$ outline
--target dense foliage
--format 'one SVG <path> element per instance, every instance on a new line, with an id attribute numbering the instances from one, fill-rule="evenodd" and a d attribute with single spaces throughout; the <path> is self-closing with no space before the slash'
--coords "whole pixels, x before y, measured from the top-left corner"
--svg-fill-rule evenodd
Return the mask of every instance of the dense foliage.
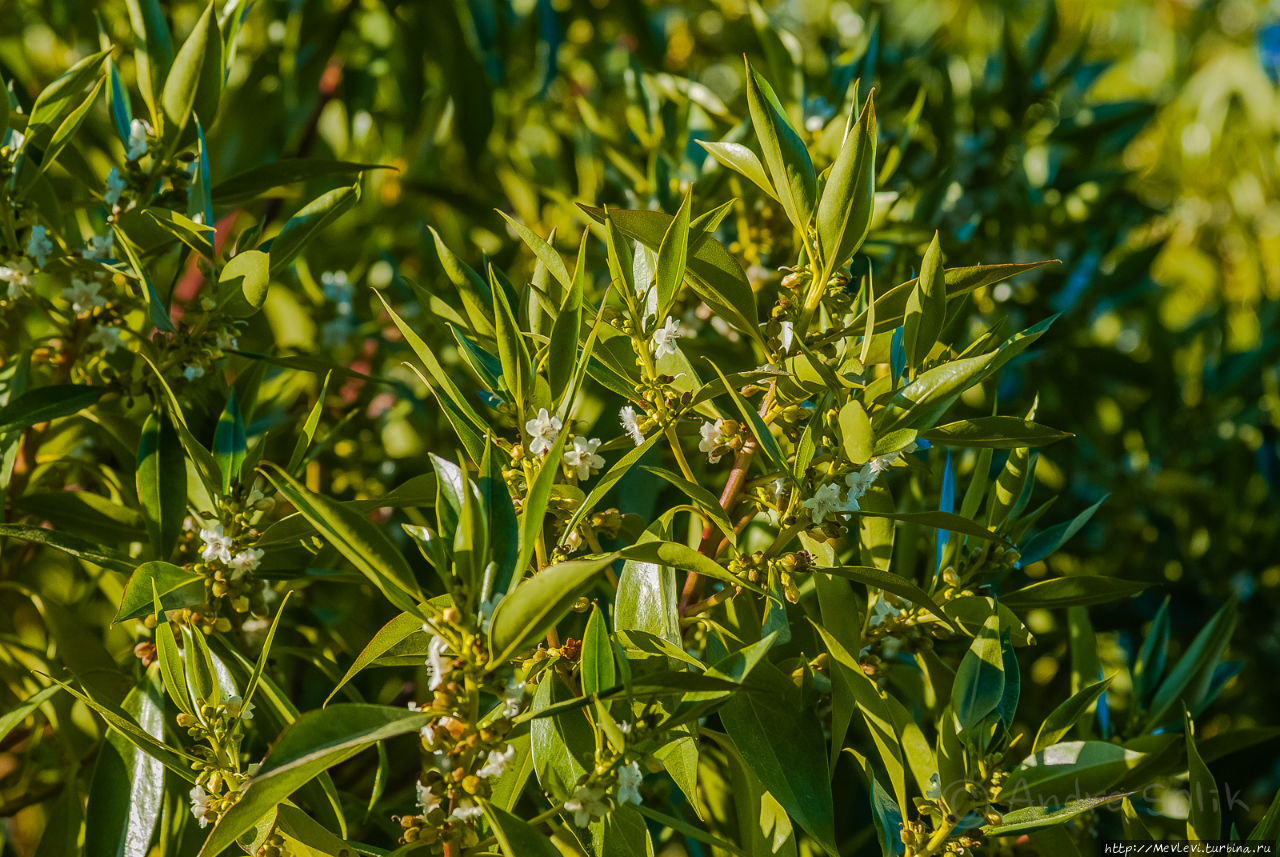
<path id="1" fill-rule="evenodd" d="M 605 854 L 1088 853 L 1098 838 L 1277 838 L 1280 807 L 1261 753 L 1278 736 L 1264 695 L 1249 692 L 1276 648 L 1276 381 L 1266 273 L 1223 303 L 1188 299 L 1198 280 L 1179 271 L 1167 298 L 1155 277 L 1211 246 L 1270 221 L 1265 203 L 1202 223 L 1150 192 L 1170 162 L 1134 176 L 1162 122 L 1184 134 L 1186 102 L 1097 97 L 1106 69 L 1054 5 L 998 22 L 993 44 L 921 39 L 889 9 L 834 5 L 822 16 L 730 4 L 333 4 L 190 5 L 128 0 L 93 10 L 25 2 L 4 13 L 25 41 L 0 53 L 10 109 L 0 114 L 0 481 L 6 496 L 0 559 L 0 803 L 5 851 L 17 854 Z M 1252 202 L 1272 173 L 1240 171 L 1235 195 Z M 1266 149 L 1262 132 L 1221 145 Z"/>

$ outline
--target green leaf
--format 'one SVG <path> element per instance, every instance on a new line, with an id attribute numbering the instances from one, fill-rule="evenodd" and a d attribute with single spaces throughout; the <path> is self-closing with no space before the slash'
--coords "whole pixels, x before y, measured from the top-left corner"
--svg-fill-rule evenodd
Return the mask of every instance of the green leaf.
<path id="1" fill-rule="evenodd" d="M 154 122 L 158 124 L 162 116 L 156 95 L 163 91 L 164 81 L 173 59 L 173 43 L 160 0 L 125 0 L 134 35 L 134 50 L 137 82 Z"/>
<path id="2" fill-rule="evenodd" d="M 359 183 L 350 186 L 333 190 L 319 196 L 289 219 L 279 233 L 270 243 L 270 274 L 275 275 L 287 268 L 304 248 L 330 223 L 355 205 L 361 196 Z"/>
<path id="3" fill-rule="evenodd" d="M 948 301 L 982 287 L 996 284 L 1019 274 L 1050 264 L 1052 260 L 1029 263 L 951 268 L 944 271 L 944 282 Z M 895 286 L 877 297 L 874 303 L 874 321 L 871 331 L 877 334 L 892 330 L 903 323 L 909 298 L 916 287 L 917 280 L 913 279 Z M 864 311 L 850 325 L 851 332 L 860 333 L 867 324 L 868 311 Z"/>
<path id="4" fill-rule="evenodd" d="M 42 90 L 33 103 L 24 131 L 23 152 L 29 147 L 46 148 L 64 119 L 78 106 L 82 104 L 85 90 L 99 81 L 103 66 L 110 55 L 110 50 L 104 50 L 86 57 L 78 62 Z M 6 112 L 8 107 L 6 92 L 5 101 Z"/>
<path id="5" fill-rule="evenodd" d="M 593 609 L 582 640 L 581 665 L 581 682 L 583 694 L 596 694 L 615 685 L 616 672 L 612 648 L 604 616 L 597 604 Z"/>
<path id="6" fill-rule="evenodd" d="M 170 317 L 170 311 L 160 296 L 142 264 L 139 254 L 130 237 L 124 230 L 118 221 L 112 228 L 116 246 L 123 250 L 136 278 L 142 285 L 143 295 L 148 307 L 148 315 L 151 322 L 157 329 L 171 333 L 176 330 Z M 146 352 L 141 352 L 144 359 L 149 361 Z M 163 381 L 163 377 L 157 368 L 156 373 Z"/>
<path id="7" fill-rule="evenodd" d="M 839 853 L 835 840 L 834 813 L 823 730 L 812 710 L 803 706 L 798 688 L 777 668 L 767 662 L 757 665 L 745 685 L 759 692 L 735 693 L 720 710 L 720 716 L 727 732 L 751 771 L 796 821 L 831 855 Z"/>
<path id="8" fill-rule="evenodd" d="M 874 208 L 875 167 L 877 132 L 876 117 L 872 96 L 869 95 L 855 125 L 847 131 L 838 156 L 830 171 L 817 208 L 817 229 L 826 270 L 835 271 L 845 264 L 861 245 L 868 233 Z"/>
<path id="9" fill-rule="evenodd" d="M 352 162 L 318 158 L 283 158 L 248 169 L 220 182 L 212 188 L 211 194 L 220 205 L 230 205 L 243 203 L 264 195 L 269 191 L 310 180 L 334 176 L 351 177 L 367 171 L 393 169 L 391 165 Z"/>
<path id="10" fill-rule="evenodd" d="M 1110 495 L 1104 496 L 1071 520 L 1050 527 L 1033 535 L 1026 539 L 1020 549 L 1021 561 L 1024 566 L 1037 562 L 1051 555 L 1059 549 L 1083 527 Z"/>
<path id="11" fill-rule="evenodd" d="M 1148 582 L 1124 580 L 1116 578 L 1091 575 L 1074 576 L 1041 580 L 1002 596 L 1002 603 L 1014 610 L 1027 610 L 1035 608 L 1049 609 L 1077 605 L 1094 605 L 1133 596 L 1150 586 Z"/>
<path id="12" fill-rule="evenodd" d="M 743 578 L 736 577 L 723 566 L 694 549 L 680 543 L 656 539 L 642 541 L 634 545 L 622 548 L 618 553 L 622 558 L 677 568 L 722 582 L 732 586 L 739 586 L 754 592 L 761 592 L 760 587 Z"/>
<path id="13" fill-rule="evenodd" d="M 270 283 L 270 258 L 268 254 L 258 250 L 244 250 L 228 260 L 219 273 L 217 292 L 221 311 L 235 318 L 246 318 L 258 312 L 265 302 Z"/>
<path id="14" fill-rule="evenodd" d="M 1102 741 L 1074 741 L 1055 744 L 1031 754 L 1010 774 L 1000 793 L 999 802 L 1025 804 L 1030 801 L 1061 805 L 1071 796 L 1103 793 L 1144 758 L 1144 754 Z"/>
<path id="15" fill-rule="evenodd" d="M 424 619 L 420 604 L 424 598 L 409 564 L 379 528 L 359 513 L 332 500 L 309 491 L 277 466 L 268 463 L 267 476 L 273 484 L 325 538 L 399 609 Z"/>
<path id="16" fill-rule="evenodd" d="M 482 801 L 481 804 L 490 823 L 494 837 L 503 853 L 506 857 L 560 857 L 560 851 L 551 843 L 550 839 L 533 826 L 503 809 L 487 801 Z"/>
<path id="17" fill-rule="evenodd" d="M 1056 707 L 1042 723 L 1037 733 L 1033 746 L 1033 752 L 1037 752 L 1061 741 L 1078 721 L 1092 708 L 1114 679 L 1114 675 L 1103 680 L 1087 686 Z"/>
<path id="18" fill-rule="evenodd" d="M 570 289 L 572 285 L 572 280 L 562 257 L 547 241 L 523 224 L 499 210 L 498 212 L 533 252 L 538 259 L 565 289 Z"/>
<path id="19" fill-rule="evenodd" d="M 696 142 L 721 164 L 747 178 L 774 200 L 778 200 L 778 194 L 774 189 L 760 160 L 748 147 L 735 142 L 715 142 L 696 140 Z"/>
<path id="20" fill-rule="evenodd" d="M 343 676 L 326 699 L 324 705 L 328 704 L 343 686 L 347 684 L 353 677 L 386 653 L 413 634 L 422 632 L 423 624 L 421 618 L 409 613 L 401 613 L 383 626 L 364 647 Z"/>
<path id="21" fill-rule="evenodd" d="M 746 67 L 748 105 L 752 123 L 764 157 L 764 161 L 785 213 L 797 231 L 806 232 L 813 214 L 816 194 L 816 173 L 804 143 L 786 118 L 785 113 L 771 87 L 748 63 Z"/>
<path id="22" fill-rule="evenodd" d="M 233 844 L 239 836 L 252 828 L 257 820 L 322 772 L 377 743 L 397 736 L 416 732 L 432 720 L 435 712 L 413 711 L 395 707 L 360 704 L 337 704 L 324 709 L 307 712 L 287 727 L 273 745 L 240 801 L 229 810 L 212 830 L 199 853 L 201 857 L 214 857 Z"/>
<path id="23" fill-rule="evenodd" d="M 106 83 L 105 79 L 99 79 L 90 92 L 71 113 L 64 118 L 55 130 L 44 149 L 43 156 L 37 169 L 24 172 L 20 177 L 20 194 L 28 188 L 56 162 L 58 156 L 71 140 L 96 102 Z"/>
<path id="24" fill-rule="evenodd" d="M 555 442 L 540 463 L 537 474 L 527 490 L 520 517 L 519 550 L 515 566 L 515 581 L 523 575 L 535 553 L 538 540 L 542 538 L 546 512 L 556 475 L 560 472 L 563 450 L 570 433 L 566 427 L 559 432 Z M 571 524 L 565 531 L 570 532 L 575 524 Z"/>
<path id="25" fill-rule="evenodd" d="M 27 390 L 0 409 L 0 435 L 22 430 L 38 424 L 73 415 L 97 402 L 106 392 L 106 388 L 75 384 L 53 384 Z"/>
<path id="26" fill-rule="evenodd" d="M 1187 841 L 1217 840 L 1220 836 L 1222 823 L 1220 795 L 1216 783 L 1197 746 L 1194 731 L 1194 725 L 1189 714 L 1184 710 L 1184 736 L 1188 762 L 1189 788 L 1189 812 L 1187 820 Z"/>
<path id="27" fill-rule="evenodd" d="M 0 524 L 0 538 L 16 538 L 27 542 L 49 546 L 82 560 L 121 573 L 131 573 L 137 564 L 121 554 L 105 549 L 94 543 L 46 528 L 16 524 Z"/>
<path id="28" fill-rule="evenodd" d="M 207 127 L 212 125 L 216 117 L 224 79 L 223 50 L 222 37 L 218 27 L 213 3 L 210 3 L 177 53 L 165 79 L 161 100 L 161 104 L 166 122 L 165 134 L 171 146 L 176 146 L 188 135 L 184 133 L 193 114 Z"/>
<path id="29" fill-rule="evenodd" d="M 937 617 L 958 630 L 959 629 L 938 604 L 922 589 L 915 584 L 899 575 L 869 566 L 840 566 L 834 567 L 815 568 L 814 571 L 851 580 L 895 594 L 913 603 L 927 608 Z"/>
<path id="30" fill-rule="evenodd" d="M 738 259 L 708 232 L 699 226 L 707 215 L 703 215 L 691 224 L 688 249 L 686 276 L 688 284 L 718 315 L 742 333 L 756 341 L 760 342 L 755 295 Z M 579 204 L 579 208 L 599 223 L 609 222 L 623 235 L 642 244 L 651 250 L 658 251 L 674 217 L 661 212 L 611 209 L 606 213 L 604 209 Z M 625 278 L 631 279 L 627 264 L 623 271 Z M 626 251 L 618 247 L 620 254 Z"/>
<path id="31" fill-rule="evenodd" d="M 1022 418 L 1003 416 L 991 416 L 956 421 L 920 432 L 919 436 L 935 444 L 957 447 L 981 447 L 1001 449 L 1042 446 L 1075 436 Z"/>
<path id="32" fill-rule="evenodd" d="M 167 611 L 200 605 L 206 600 L 205 577 L 164 561 L 152 561 L 139 565 L 126 583 L 119 607 L 113 622 L 117 623 L 152 615 L 154 611 L 154 597 L 158 597 L 162 608 Z"/>
<path id="33" fill-rule="evenodd" d="M 232 484 L 239 484 L 242 466 L 246 455 L 247 445 L 244 424 L 235 392 L 232 390 L 216 425 L 212 452 L 221 474 L 222 490 L 224 494 L 230 493 Z"/>
<path id="34" fill-rule="evenodd" d="M 842 448 L 845 455 L 851 462 L 857 465 L 864 464 L 870 460 L 874 451 L 872 427 L 865 409 L 860 402 L 851 399 L 839 410 L 838 421 Z"/>
<path id="35" fill-rule="evenodd" d="M 1236 603 L 1232 599 L 1218 611 L 1197 635 L 1157 690 L 1150 707 L 1145 731 L 1153 730 L 1167 723 L 1182 704 L 1195 714 L 1211 685 L 1214 673 L 1222 654 L 1229 642 L 1237 621 Z"/>
<path id="36" fill-rule="evenodd" d="M 1108 803 L 1123 799 L 1126 795 L 1117 794 L 1083 798 L 1072 800 L 1060 806 L 1037 806 L 1027 807 L 1004 814 L 1000 822 L 994 825 L 989 824 L 982 827 L 982 832 L 988 836 L 1001 836 L 1026 833 L 1059 825 L 1081 814 L 1095 810 Z"/>
<path id="37" fill-rule="evenodd" d="M 187 475 L 185 454 L 177 431 L 162 408 L 157 408 L 148 417 L 143 426 L 137 457 L 137 491 L 148 534 L 157 554 L 163 557 L 170 555 L 183 526 L 187 510 Z"/>
<path id="38" fill-rule="evenodd" d="M 84 850 L 85 857 L 147 857 L 154 827 L 161 813 L 164 789 L 164 766 L 126 741 L 117 732 L 109 732 L 98 753 L 91 778 L 87 805 Z M 153 675 L 131 691 L 122 704 L 122 711 L 134 718 L 140 728 L 160 741 L 164 741 L 164 715 L 162 698 L 156 685 Z"/>
<path id="39" fill-rule="evenodd" d="M 998 613 L 993 612 L 963 658 L 955 676 L 951 699 L 962 731 L 977 730 L 984 720 L 999 706 L 1004 695 L 1005 679 L 1000 637 L 1000 618 Z"/>
<path id="40" fill-rule="evenodd" d="M 562 415 L 567 412 L 574 373 L 578 363 L 579 345 L 582 323 L 582 305 L 584 291 L 588 284 L 586 242 L 587 234 L 585 231 L 573 279 L 554 321 L 547 356 L 548 380 L 553 401 L 563 403 L 557 410 Z"/>
<path id="41" fill-rule="evenodd" d="M 657 305 L 657 314 L 659 319 L 663 319 L 672 303 L 684 278 L 687 263 L 689 238 L 691 198 L 692 189 L 685 194 L 679 210 L 669 226 L 658 249 L 656 271 Z"/>
<path id="42" fill-rule="evenodd" d="M 0 715 L 0 741 L 3 741 L 12 730 L 21 724 L 48 700 L 63 688 L 56 685 L 44 688 L 32 695 Z"/>
<path id="43" fill-rule="evenodd" d="M 149 220 L 162 230 L 168 233 L 191 249 L 207 258 L 212 258 L 213 254 L 214 226 L 204 225 L 193 220 L 180 213 L 165 208 L 150 208 L 143 211 Z"/>
<path id="44" fill-rule="evenodd" d="M 922 366 L 936 342 L 945 320 L 947 295 L 945 287 L 939 238 L 936 232 L 925 253 L 919 277 L 908 298 L 904 322 L 904 342 L 908 364 L 914 372 Z"/>
<path id="45" fill-rule="evenodd" d="M 501 600 L 494 613 L 489 635 L 491 668 L 500 669 L 514 656 L 543 636 L 568 612 L 578 597 L 585 593 L 597 575 L 617 558 L 618 554 L 608 554 L 591 558 L 569 561 L 553 565 L 520 583 Z"/>

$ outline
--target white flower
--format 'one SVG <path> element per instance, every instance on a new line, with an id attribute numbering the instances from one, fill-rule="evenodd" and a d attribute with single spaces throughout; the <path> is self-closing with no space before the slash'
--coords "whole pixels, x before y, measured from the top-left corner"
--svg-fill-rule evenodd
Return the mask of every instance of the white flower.
<path id="1" fill-rule="evenodd" d="M 891 618 L 896 617 L 900 614 L 900 610 L 882 598 L 877 601 L 877 602 L 868 621 L 868 627 L 873 628 L 883 624 Z"/>
<path id="2" fill-rule="evenodd" d="M 781 323 L 780 343 L 784 354 L 790 351 L 794 342 L 794 322 L 786 321 Z"/>
<path id="3" fill-rule="evenodd" d="M 442 685 L 451 667 L 451 660 L 444 655 L 447 648 L 447 641 L 439 636 L 433 636 L 428 647 L 428 659 L 426 663 L 430 677 L 428 688 L 434 691 Z"/>
<path id="4" fill-rule="evenodd" d="M 840 496 L 841 491 L 838 485 L 834 483 L 827 483 L 818 488 L 813 497 L 802 501 L 802 505 L 809 510 L 813 524 L 821 524 L 828 518 L 842 511 L 843 506 Z"/>
<path id="5" fill-rule="evenodd" d="M 536 455 L 545 455 L 554 444 L 562 427 L 561 419 L 549 415 L 546 408 L 541 408 L 536 417 L 526 422 L 525 428 L 531 439 L 529 446 L 529 451 Z"/>
<path id="6" fill-rule="evenodd" d="M 204 376 L 205 370 L 202 366 L 195 364 L 187 364 L 183 370 L 183 376 L 188 381 L 193 381 Z"/>
<path id="7" fill-rule="evenodd" d="M 714 423 L 707 421 L 701 427 L 701 439 L 699 443 L 699 450 L 707 454 L 709 462 L 714 464 L 724 455 L 727 449 L 721 442 L 722 435 L 723 419 L 717 419 Z"/>
<path id="8" fill-rule="evenodd" d="M 862 466 L 859 470 L 849 473 L 845 480 L 849 490 L 849 496 L 851 501 L 862 497 L 875 481 L 879 473 L 869 463 Z"/>
<path id="9" fill-rule="evenodd" d="M 211 804 L 215 796 L 210 794 L 201 786 L 197 785 L 190 791 L 191 811 L 193 815 L 199 822 L 201 828 L 207 827 L 212 810 Z"/>
<path id="10" fill-rule="evenodd" d="M 148 151 L 148 136 L 150 132 L 150 128 L 147 123 L 139 119 L 135 119 L 131 122 L 129 135 L 126 147 L 126 156 L 128 160 L 133 161 L 142 157 Z"/>
<path id="11" fill-rule="evenodd" d="M 609 811 L 609 805 L 604 801 L 605 793 L 602 789 L 594 787 L 579 786 L 572 797 L 564 803 L 564 809 L 573 814 L 574 822 L 579 827 L 587 827 L 594 818 L 604 817 Z"/>
<path id="12" fill-rule="evenodd" d="M 788 494 L 788 487 L 786 482 L 781 476 L 772 482 L 771 485 L 775 501 L 780 501 Z"/>
<path id="13" fill-rule="evenodd" d="M 26 254 L 34 259 L 37 267 L 43 268 L 47 260 L 48 254 L 52 252 L 54 247 L 51 241 L 47 236 L 45 226 L 37 225 L 31 228 L 29 239 L 26 248 Z"/>
<path id="14" fill-rule="evenodd" d="M 237 345 L 237 340 L 234 329 L 230 328 L 225 328 L 217 333 L 215 340 L 217 348 L 221 350 L 227 350 L 234 349 Z"/>
<path id="15" fill-rule="evenodd" d="M 940 777 L 938 773 L 933 773 L 930 778 L 929 787 L 925 792 L 925 797 L 929 799 L 937 799 L 941 797 Z"/>
<path id="16" fill-rule="evenodd" d="M 513 718 L 519 714 L 523 707 L 526 687 L 525 683 L 519 681 L 513 677 L 505 687 L 503 699 L 503 715 L 508 718 Z"/>
<path id="17" fill-rule="evenodd" d="M 637 447 L 644 443 L 644 437 L 639 427 L 635 410 L 632 406 L 629 405 L 622 408 L 619 413 L 621 424 L 625 431 Z"/>
<path id="18" fill-rule="evenodd" d="M 623 805 L 628 804 L 640 805 L 643 801 L 639 791 L 639 786 L 643 779 L 644 775 L 638 763 L 633 761 L 619 768 L 617 774 L 618 787 L 617 794 L 618 803 Z"/>
<path id="19" fill-rule="evenodd" d="M 442 801 L 440 797 L 434 793 L 430 787 L 424 786 L 420 781 L 416 785 L 417 800 L 418 806 L 422 814 L 425 815 L 430 813 L 441 806 Z"/>
<path id="20" fill-rule="evenodd" d="M 225 535 L 221 524 L 216 524 L 211 528 L 201 528 L 200 536 L 204 543 L 201 553 L 202 559 L 209 563 L 216 559 L 226 564 L 231 562 L 231 549 L 233 545 L 232 539 Z"/>
<path id="21" fill-rule="evenodd" d="M 113 167 L 109 172 L 107 178 L 106 191 L 104 195 L 104 200 L 108 206 L 115 207 L 118 203 L 123 193 L 127 188 L 127 184 L 124 179 L 120 176 L 118 169 Z"/>
<path id="22" fill-rule="evenodd" d="M 654 332 L 650 343 L 655 358 L 661 359 L 665 355 L 678 353 L 676 341 L 681 335 L 678 322 L 672 318 L 668 318 L 662 327 Z"/>
<path id="23" fill-rule="evenodd" d="M 502 776 L 507 767 L 514 759 L 516 752 L 514 746 L 508 744 L 503 751 L 493 750 L 488 753 L 485 764 L 476 772 L 477 776 L 483 779 Z"/>
<path id="24" fill-rule="evenodd" d="M 565 463 L 576 470 L 578 478 L 582 480 L 588 479 L 593 471 L 601 469 L 605 464 L 604 458 L 596 453 L 601 443 L 601 439 L 587 439 L 576 435 L 572 440 L 572 444 L 565 448 L 563 455 Z"/>
<path id="25" fill-rule="evenodd" d="M 22 296 L 28 288 L 32 286 L 34 281 L 32 275 L 33 267 L 30 261 L 25 258 L 11 264 L 0 265 L 0 281 L 8 283 L 8 298 L 13 301 Z"/>
<path id="26" fill-rule="evenodd" d="M 458 802 L 450 816 L 450 820 L 461 821 L 465 821 L 477 818 L 483 815 L 483 808 L 476 802 L 468 798 L 462 798 Z"/>
<path id="27" fill-rule="evenodd" d="M 227 702 L 225 706 L 228 714 L 232 717 L 247 721 L 252 720 L 255 706 L 251 701 L 246 702 L 240 696 L 233 696 Z"/>
<path id="28" fill-rule="evenodd" d="M 249 548 L 236 553 L 230 561 L 233 572 L 232 579 L 238 579 L 247 573 L 251 573 L 257 569 L 264 554 L 262 549 Z"/>
<path id="29" fill-rule="evenodd" d="M 101 284 L 93 280 L 85 280 L 77 277 L 72 279 L 71 286 L 62 290 L 62 296 L 70 302 L 74 313 L 78 315 L 106 305 L 106 299 L 100 295 Z"/>
<path id="30" fill-rule="evenodd" d="M 114 236 L 109 230 L 101 236 L 93 235 L 86 242 L 84 254 L 85 258 L 100 259 L 109 259 L 113 257 L 114 251 Z"/>
<path id="31" fill-rule="evenodd" d="M 877 475 L 888 470 L 899 456 L 898 452 L 876 457 L 871 459 L 867 466 L 873 474 Z"/>
<path id="32" fill-rule="evenodd" d="M 113 354 L 122 344 L 122 338 L 119 328 L 108 325 L 97 325 L 87 338 L 88 343 L 101 348 L 107 354 Z"/>

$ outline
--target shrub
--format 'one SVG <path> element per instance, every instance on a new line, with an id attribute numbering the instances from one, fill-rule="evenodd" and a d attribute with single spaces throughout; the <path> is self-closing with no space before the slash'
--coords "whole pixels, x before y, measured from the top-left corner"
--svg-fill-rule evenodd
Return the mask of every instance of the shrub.
<path id="1" fill-rule="evenodd" d="M 665 211 L 585 205 L 577 253 L 508 217 L 525 250 L 515 277 L 434 235 L 445 278 L 385 281 L 372 303 L 357 302 L 342 276 L 314 278 L 304 260 L 358 204 L 373 165 L 303 157 L 220 177 L 209 146 L 242 16 L 206 9 L 179 44 L 153 5 L 136 4 L 135 100 L 108 50 L 85 58 L 6 119 L 1 233 L 6 291 L 2 439 L 7 493 L 3 674 L 14 703 L 1 721 L 31 788 L 4 804 L 5 816 L 38 805 L 39 853 L 255 853 L 579 853 L 942 853 L 1028 839 L 1043 854 L 1105 835 L 1219 837 L 1237 820 L 1206 799 L 1182 823 L 1140 790 L 1186 773 L 1193 796 L 1217 793 L 1206 763 L 1271 736 L 1267 729 L 1197 741 L 1193 725 L 1234 673 L 1221 661 L 1236 620 L 1228 603 L 1170 663 L 1167 609 L 1133 660 L 1103 674 L 1086 607 L 1129 598 L 1146 584 L 1112 575 L 1028 576 L 1087 522 L 1096 507 L 1049 525 L 1048 504 L 1031 505 L 1035 453 L 1070 436 L 1036 421 L 1035 397 L 1004 414 L 985 407 L 1008 364 L 1050 329 L 1048 315 L 1017 331 L 997 305 L 970 316 L 964 298 L 1046 264 L 944 265 L 944 239 L 898 241 L 883 266 L 867 265 L 863 243 L 889 216 L 876 192 L 879 131 L 872 97 L 812 140 L 763 77 L 746 67 L 749 137 L 703 143 L 745 205 L 688 187 Z M 1059 611 L 1069 630 L 1070 689 L 1065 699 L 1022 698 L 1036 617 Z M 336 348 L 360 325 L 385 347 L 343 364 L 292 351 L 289 324 L 317 327 L 302 307 L 323 291 Z M 372 416 L 425 397 L 419 472 L 389 467 Z M 301 206 L 277 228 L 282 187 L 348 180 Z M 372 376 L 396 344 L 407 350 L 407 373 Z M 751 257 L 743 231 L 772 237 L 768 258 Z M 1274 805 L 1250 835 L 1274 839 L 1280 816 Z M 89 119 L 105 99 L 115 140 Z M 109 173 L 84 155 L 96 144 L 112 155 Z M 758 263 L 786 259 L 782 277 L 762 274 Z"/>

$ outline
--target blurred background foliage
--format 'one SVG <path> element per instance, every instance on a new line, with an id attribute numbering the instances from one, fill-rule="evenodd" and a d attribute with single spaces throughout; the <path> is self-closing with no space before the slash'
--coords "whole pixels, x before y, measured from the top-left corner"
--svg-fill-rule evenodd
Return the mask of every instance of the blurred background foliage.
<path id="1" fill-rule="evenodd" d="M 416 305 L 411 283 L 448 291 L 434 235 L 475 267 L 489 256 L 520 283 L 531 261 L 495 209 L 509 212 L 571 254 L 586 223 L 574 202 L 672 211 L 691 182 L 698 213 L 731 198 L 754 218 L 729 216 L 722 237 L 747 261 L 755 284 L 775 283 L 795 255 L 779 210 L 777 236 L 768 227 L 772 201 L 719 166 L 695 141 L 746 139 L 742 55 L 764 70 L 820 149 L 835 153 L 850 108 L 874 86 L 882 136 L 877 226 L 855 265 L 873 272 L 878 286 L 903 282 L 935 227 L 945 251 L 968 264 L 1055 258 L 1062 262 L 974 294 L 949 324 L 978 326 L 1000 317 L 1012 330 L 1056 312 L 1062 318 L 999 388 L 1001 407 L 1029 407 L 1038 390 L 1040 420 L 1078 435 L 1038 460 L 1038 501 L 1059 498 L 1051 520 L 1062 520 L 1111 495 L 1087 528 L 1049 561 L 1062 573 L 1110 574 L 1159 582 L 1142 597 L 1092 611 L 1104 672 L 1136 651 L 1155 612 L 1167 596 L 1181 646 L 1229 597 L 1240 601 L 1241 622 L 1222 681 L 1243 670 L 1199 727 L 1203 737 L 1271 722 L 1270 667 L 1280 656 L 1280 334 L 1280 87 L 1280 9 L 1263 2 L 1068 0 L 1054 4 L 982 0 L 920 2 L 547 0 L 418 2 L 258 0 L 244 19 L 220 119 L 208 131 L 215 183 L 282 153 L 394 166 L 364 175 L 364 202 L 333 225 L 298 265 L 299 289 L 272 289 L 259 333 L 302 366 L 350 369 L 331 389 L 324 419 L 337 430 L 316 465 L 336 492 L 373 497 L 425 468 L 424 453 L 446 432 L 388 335 L 372 290 L 381 290 L 409 315 Z M 123 3 L 0 2 L 0 70 L 20 105 L 103 39 L 127 46 L 133 37 Z M 1065 628 L 1047 613 L 1032 623 L 1041 641 L 1031 680 L 1065 697 L 1070 652 Z M 217 224 L 222 241 L 269 228 L 323 187 L 283 189 L 276 200 L 235 211 Z M 1254 806 L 1266 805 L 1280 772 L 1257 762 L 1273 753 L 1224 758 L 1217 774 Z M 105 174 L 111 126 L 104 112 L 87 134 L 101 134 L 102 151 L 84 153 Z M 166 2 L 175 33 L 185 33 L 203 6 Z M 279 410 L 319 389 L 315 382 L 279 382 Z M 316 617 L 355 623 L 350 606 L 315 604 Z M 126 81 L 134 75 L 130 52 L 116 57 Z M 994 402 L 970 399 L 973 413 L 990 413 Z M 417 315 L 415 325 L 444 327 L 441 319 Z"/>

